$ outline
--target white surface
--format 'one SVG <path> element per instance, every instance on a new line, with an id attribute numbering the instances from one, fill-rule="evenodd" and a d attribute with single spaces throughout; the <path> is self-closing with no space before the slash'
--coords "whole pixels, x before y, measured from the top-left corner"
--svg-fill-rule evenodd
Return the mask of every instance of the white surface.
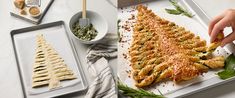
<path id="1" fill-rule="evenodd" d="M 214 74 L 220 70 L 215 70 L 213 71 L 211 70 L 206 73 L 203 74 L 203 76 L 199 76 L 198 78 L 180 83 L 180 85 L 176 85 L 173 81 L 170 81 L 164 82 L 149 88 L 148 90 L 159 94 L 158 90 L 167 97 L 175 97 L 183 95 L 194 92 L 196 91 L 191 89 L 196 89 L 195 87 L 191 87 L 191 85 L 200 82 L 204 82 L 212 79 L 213 78 L 218 78 L 218 76 Z M 167 14 L 162 7 L 154 6 L 160 2 L 155 1 L 157 2 L 152 2 L 147 4 L 148 8 L 151 9 L 154 13 L 163 18 L 171 21 L 176 23 L 178 25 L 186 28 L 186 30 L 190 30 L 191 31 L 197 35 L 206 40 L 208 45 L 210 42 L 210 38 L 208 34 L 207 35 L 207 31 L 195 18 L 191 19 L 187 17 L 183 16 L 179 16 Z M 118 64 L 118 75 L 122 81 L 123 82 L 127 84 L 128 86 L 135 87 L 134 84 L 135 84 L 132 78 L 129 78 L 128 75 L 127 71 L 131 70 L 130 63 L 128 60 L 129 59 L 128 50 L 129 47 L 132 39 L 132 32 L 134 31 L 129 32 L 121 28 L 119 33 L 123 36 L 122 40 L 124 40 L 124 43 L 119 43 L 119 47 Z M 127 7 L 129 8 L 119 9 L 118 12 L 119 12 L 118 17 L 121 21 L 120 25 L 125 25 L 127 20 L 131 17 L 131 13 L 132 14 L 136 15 L 136 10 L 135 12 L 131 12 L 129 11 L 133 9 L 133 7 Z M 219 48 L 213 53 L 217 56 L 219 52 L 219 55 L 224 55 L 226 58 L 227 54 L 227 51 L 226 53 L 224 49 L 220 48 Z M 201 88 L 205 88 L 208 86 L 213 85 L 210 83 L 202 83 L 207 85 L 199 85 L 201 84 L 195 85 Z M 186 91 L 184 93 L 180 93 L 177 91 L 182 90 Z M 127 60 L 123 54 L 127 54 L 128 59 Z M 163 8 L 169 8 L 167 6 Z M 130 28 L 132 25 L 134 24 L 130 24 Z M 215 81 L 215 82 L 219 83 L 219 81 Z M 220 51 L 218 52 L 217 51 L 218 49 Z"/>
<path id="2" fill-rule="evenodd" d="M 31 26 L 33 26 L 33 24 L 26 22 L 16 18 L 10 16 L 10 13 L 9 13 L 14 6 L 12 0 L 0 0 L 0 43 L 1 47 L 0 52 L 0 86 L 0 97 L 3 98 L 23 98 L 23 95 L 20 83 L 19 77 L 15 60 L 12 46 L 10 38 L 10 32 L 12 29 L 16 29 Z M 42 23 L 54 22 L 55 21 L 61 20 L 65 21 L 66 25 L 68 26 L 69 19 L 77 12 L 81 11 L 82 5 L 82 0 L 55 0 L 55 1 L 50 8 L 42 21 Z M 93 11 L 95 11 L 103 16 L 108 22 L 109 27 L 108 30 L 109 33 L 116 33 L 116 24 L 117 14 L 116 9 L 105 0 L 87 0 L 87 9 Z M 75 44 L 81 49 L 77 52 L 80 54 L 79 57 L 81 61 L 85 61 L 85 58 L 87 46 L 80 43 Z M 61 97 L 72 98 L 70 97 L 77 98 L 83 98 L 85 93 L 86 92 L 77 92 L 79 93 L 74 93 L 69 95 L 63 96 Z M 86 63 L 82 62 L 82 63 L 84 70 L 87 74 L 86 74 L 88 82 L 90 83 L 93 81 L 89 78 L 89 74 L 86 69 Z M 115 63 L 117 62 L 115 60 L 110 62 L 112 66 L 113 69 L 116 69 Z M 113 1 L 115 0 L 110 0 Z"/>

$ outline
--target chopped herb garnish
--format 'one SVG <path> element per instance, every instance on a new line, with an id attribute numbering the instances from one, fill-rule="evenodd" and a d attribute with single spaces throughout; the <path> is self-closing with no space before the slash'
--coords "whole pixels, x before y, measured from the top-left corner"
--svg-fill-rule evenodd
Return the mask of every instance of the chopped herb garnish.
<path id="1" fill-rule="evenodd" d="M 88 25 L 89 26 L 81 27 L 79 24 L 79 22 L 76 22 L 72 27 L 72 31 L 74 34 L 76 36 L 80 39 L 82 40 L 89 41 L 95 38 L 96 37 L 98 33 L 96 29 L 94 28 L 92 24 Z"/>

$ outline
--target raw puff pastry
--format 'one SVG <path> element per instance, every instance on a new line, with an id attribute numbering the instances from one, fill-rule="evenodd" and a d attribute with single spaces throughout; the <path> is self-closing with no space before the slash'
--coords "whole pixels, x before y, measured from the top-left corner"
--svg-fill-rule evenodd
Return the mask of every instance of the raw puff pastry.
<path id="1" fill-rule="evenodd" d="M 33 66 L 32 85 L 33 88 L 48 85 L 50 90 L 61 86 L 59 81 L 66 80 L 76 79 L 76 77 L 72 71 L 68 67 L 64 62 L 64 61 L 53 48 L 50 44 L 49 45 L 43 37 L 43 35 L 37 35 L 37 44 L 35 61 Z"/>
<path id="2" fill-rule="evenodd" d="M 206 40 L 201 40 L 199 36 L 195 36 L 192 32 L 185 30 L 185 28 L 179 26 L 174 23 L 161 18 L 153 13 L 152 11 L 147 9 L 147 7 L 140 5 L 137 8 L 138 12 L 137 17 L 137 21 L 134 27 L 133 38 L 131 46 L 129 49 L 129 54 L 131 58 L 130 60 L 132 68 L 132 75 L 137 87 L 143 87 L 148 86 L 167 79 L 172 80 L 175 82 L 179 82 L 185 80 L 189 80 L 198 76 L 203 73 L 208 71 L 208 69 L 221 68 L 224 66 L 224 56 L 212 57 L 203 54 L 209 54 L 211 50 L 215 49 L 219 45 L 213 44 L 210 48 L 206 47 Z"/>

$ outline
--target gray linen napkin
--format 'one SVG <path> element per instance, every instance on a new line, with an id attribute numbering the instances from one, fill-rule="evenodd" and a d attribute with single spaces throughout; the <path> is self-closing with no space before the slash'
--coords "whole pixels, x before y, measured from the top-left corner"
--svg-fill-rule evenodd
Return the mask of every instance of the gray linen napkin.
<path id="1" fill-rule="evenodd" d="M 116 58 L 117 56 L 117 46 L 118 45 L 114 44 L 109 45 L 100 43 L 98 44 L 93 45 L 88 49 L 87 53 L 88 53 L 86 58 L 88 66 L 88 72 L 93 76 L 91 77 L 95 79 L 94 80 L 89 87 L 85 98 L 117 98 L 117 92 L 115 84 L 114 78 L 111 67 L 110 66 L 108 63 L 108 59 Z M 106 36 L 106 41 L 109 39 L 114 40 L 112 37 L 115 35 L 109 35 L 107 39 L 107 37 Z"/>

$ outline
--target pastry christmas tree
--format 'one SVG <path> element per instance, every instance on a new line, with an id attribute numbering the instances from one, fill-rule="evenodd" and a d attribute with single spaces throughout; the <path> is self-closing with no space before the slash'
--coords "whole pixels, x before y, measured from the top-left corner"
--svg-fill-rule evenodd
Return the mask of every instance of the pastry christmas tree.
<path id="1" fill-rule="evenodd" d="M 59 55 L 56 50 L 54 50 L 52 46 L 48 43 L 47 43 L 42 34 L 41 35 L 37 35 L 37 44 L 35 61 L 33 66 L 32 85 L 33 88 L 38 87 L 45 86 L 49 86 L 49 89 L 53 89 L 61 86 L 60 82 L 64 80 L 69 80 L 76 79 L 76 77 L 73 72 L 73 71 L 68 68 L 64 61 Z"/>
<path id="2" fill-rule="evenodd" d="M 144 87 L 161 82 L 167 80 L 171 80 L 177 83 L 181 81 L 189 80 L 197 77 L 202 74 L 207 72 L 209 69 L 224 68 L 224 56 L 210 56 L 211 52 L 215 50 L 219 45 L 214 43 L 207 47 L 206 45 L 206 41 L 201 39 L 200 37 L 182 27 L 181 27 L 174 23 L 164 19 L 156 15 L 153 11 L 142 5 L 139 5 L 137 8 L 138 14 L 137 12 L 137 17 L 136 24 L 134 25 L 133 39 L 129 49 L 131 68 L 132 66 L 132 76 L 135 81 L 137 87 Z"/>

